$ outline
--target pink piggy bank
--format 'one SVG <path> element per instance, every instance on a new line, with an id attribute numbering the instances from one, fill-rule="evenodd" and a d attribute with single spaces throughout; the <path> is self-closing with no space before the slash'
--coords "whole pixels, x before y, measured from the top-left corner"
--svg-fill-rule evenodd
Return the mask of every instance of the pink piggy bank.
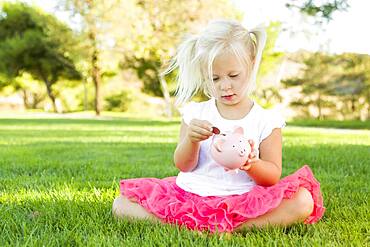
<path id="1" fill-rule="evenodd" d="M 236 126 L 232 132 L 228 132 L 224 134 L 215 135 L 212 142 L 211 147 L 211 156 L 216 162 L 224 167 L 225 171 L 234 170 L 236 173 L 240 167 L 245 164 L 251 151 L 251 147 L 246 137 L 243 136 L 244 132 L 242 127 Z"/>

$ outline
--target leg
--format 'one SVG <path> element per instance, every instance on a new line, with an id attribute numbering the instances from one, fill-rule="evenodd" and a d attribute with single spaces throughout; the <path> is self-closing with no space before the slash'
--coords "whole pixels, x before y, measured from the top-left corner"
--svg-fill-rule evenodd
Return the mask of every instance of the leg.
<path id="1" fill-rule="evenodd" d="M 113 203 L 112 210 L 113 215 L 119 218 L 125 217 L 134 218 L 144 219 L 148 219 L 156 221 L 160 221 L 157 217 L 150 213 L 140 205 L 139 204 L 132 201 L 121 195 L 115 199 Z"/>
<path id="2" fill-rule="evenodd" d="M 284 199 L 278 207 L 271 211 L 254 219 L 248 221 L 234 230 L 238 231 L 246 228 L 257 227 L 259 228 L 270 225 L 274 225 L 287 226 L 294 223 L 302 222 L 312 213 L 314 204 L 312 197 L 310 193 L 306 188 L 300 187 L 299 189 L 291 199 Z"/>

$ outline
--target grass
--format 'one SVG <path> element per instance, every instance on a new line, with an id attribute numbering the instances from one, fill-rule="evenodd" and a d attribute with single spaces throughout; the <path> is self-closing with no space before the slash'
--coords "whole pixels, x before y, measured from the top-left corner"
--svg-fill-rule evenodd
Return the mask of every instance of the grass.
<path id="1" fill-rule="evenodd" d="M 291 125 L 298 126 L 324 127 L 327 128 L 332 128 L 351 129 L 365 129 L 370 130 L 370 121 L 347 120 L 343 121 L 333 120 L 325 120 L 305 119 L 306 120 L 301 119 L 299 120 L 294 120 L 288 123 Z"/>
<path id="2" fill-rule="evenodd" d="M 119 182 L 120 178 L 151 177 L 161 178 L 176 175 L 177 171 L 172 162 L 172 154 L 175 148 L 179 129 L 179 121 L 132 119 L 99 120 L 89 119 L 20 119 L 0 118 L 0 246 L 10 245 L 49 246 L 71 245 L 168 246 L 243 246 L 247 245 L 272 246 L 280 245 L 295 246 L 333 246 L 337 245 L 350 246 L 359 246 L 370 245 L 370 216 L 369 193 L 370 158 L 370 132 L 367 128 L 355 130 L 290 126 L 284 129 L 283 176 L 288 175 L 306 163 L 310 165 L 316 177 L 320 182 L 327 210 L 322 220 L 314 225 L 297 224 L 290 227 L 279 227 L 262 230 L 255 229 L 241 234 L 234 234 L 231 239 L 221 239 L 213 235 L 200 236 L 191 231 L 168 225 L 159 225 L 144 221 L 113 220 L 110 212 L 113 199 L 119 194 Z"/>

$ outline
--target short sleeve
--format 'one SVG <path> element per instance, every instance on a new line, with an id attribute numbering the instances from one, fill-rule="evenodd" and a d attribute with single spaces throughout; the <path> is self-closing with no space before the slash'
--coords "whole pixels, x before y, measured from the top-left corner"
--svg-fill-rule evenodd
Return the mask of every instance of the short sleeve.
<path id="1" fill-rule="evenodd" d="M 262 124 L 263 127 L 261 131 L 260 138 L 260 143 L 272 133 L 273 129 L 278 128 L 284 128 L 286 125 L 286 123 L 284 119 L 280 113 L 272 111 L 266 111 L 266 114 L 264 118 L 264 122 Z"/>
<path id="2" fill-rule="evenodd" d="M 195 110 L 196 107 L 195 106 L 196 103 L 194 102 L 189 102 L 183 106 L 180 110 L 181 115 L 184 122 L 188 125 L 189 125 L 191 120 L 194 118 Z"/>

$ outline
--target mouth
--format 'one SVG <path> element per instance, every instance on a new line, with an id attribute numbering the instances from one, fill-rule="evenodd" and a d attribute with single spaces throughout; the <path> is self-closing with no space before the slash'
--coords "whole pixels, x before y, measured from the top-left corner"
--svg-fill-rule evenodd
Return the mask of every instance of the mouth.
<path id="1" fill-rule="evenodd" d="M 231 94 L 227 95 L 221 96 L 221 98 L 226 100 L 229 101 L 233 99 L 236 94 Z"/>

